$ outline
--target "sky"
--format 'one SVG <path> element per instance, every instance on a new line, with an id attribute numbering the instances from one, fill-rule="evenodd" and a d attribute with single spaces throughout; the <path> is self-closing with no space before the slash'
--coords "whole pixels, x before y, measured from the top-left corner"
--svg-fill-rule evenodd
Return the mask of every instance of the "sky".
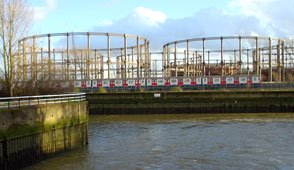
<path id="1" fill-rule="evenodd" d="M 165 43 L 177 40 L 200 37 L 239 35 L 260 36 L 267 36 L 283 38 L 294 38 L 294 9 L 294 0 L 85 0 L 81 1 L 65 0 L 28 0 L 33 12 L 33 24 L 29 35 L 66 32 L 106 32 L 126 34 L 132 34 L 142 36 L 150 40 L 151 48 L 155 50 L 161 48 Z"/>

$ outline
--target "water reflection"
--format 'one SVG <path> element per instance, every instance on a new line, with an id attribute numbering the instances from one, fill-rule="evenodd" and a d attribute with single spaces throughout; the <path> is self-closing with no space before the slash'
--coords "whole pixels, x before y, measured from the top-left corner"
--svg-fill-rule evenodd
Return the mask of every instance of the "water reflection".
<path id="1" fill-rule="evenodd" d="M 27 169 L 135 169 L 293 169 L 294 148 L 293 144 L 294 134 L 294 114 L 260 114 L 258 115 L 147 115 L 97 116 L 91 116 L 89 127 L 89 146 L 62 155 L 58 157 L 33 166 Z"/>

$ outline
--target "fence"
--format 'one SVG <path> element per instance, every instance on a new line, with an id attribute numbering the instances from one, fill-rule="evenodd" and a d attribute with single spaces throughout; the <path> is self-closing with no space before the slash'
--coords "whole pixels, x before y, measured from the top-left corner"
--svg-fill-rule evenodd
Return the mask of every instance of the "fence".
<path id="1" fill-rule="evenodd" d="M 74 94 L 69 94 L 51 95 L 31 96 L 14 97 L 10 97 L 0 98 L 0 108 L 11 108 L 27 106 L 31 106 L 44 104 L 61 103 L 76 102 L 85 101 L 86 99 L 85 93 L 76 93 Z"/>

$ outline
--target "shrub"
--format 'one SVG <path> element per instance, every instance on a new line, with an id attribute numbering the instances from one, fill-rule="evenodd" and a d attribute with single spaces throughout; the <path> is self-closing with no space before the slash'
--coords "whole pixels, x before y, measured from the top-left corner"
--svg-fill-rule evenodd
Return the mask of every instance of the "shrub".
<path id="1" fill-rule="evenodd" d="M 172 90 L 169 91 L 174 92 L 182 92 L 183 90 L 180 86 L 176 86 L 170 89 Z"/>

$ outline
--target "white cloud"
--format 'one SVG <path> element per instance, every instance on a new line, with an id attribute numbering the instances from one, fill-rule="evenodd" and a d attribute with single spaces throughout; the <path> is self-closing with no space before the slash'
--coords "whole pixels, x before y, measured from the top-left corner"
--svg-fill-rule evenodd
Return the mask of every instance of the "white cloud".
<path id="1" fill-rule="evenodd" d="M 137 7 L 132 15 L 133 18 L 138 20 L 142 22 L 142 24 L 145 24 L 151 26 L 158 26 L 160 24 L 164 23 L 167 18 L 167 17 L 163 12 L 159 11 L 157 11 L 150 9 L 142 7 Z"/>
<path id="2" fill-rule="evenodd" d="M 48 14 L 50 12 L 56 8 L 57 4 L 57 0 L 45 0 L 44 4 L 43 6 L 39 6 L 33 7 L 32 8 L 34 16 L 34 19 L 37 21 L 44 19 Z"/>
<path id="3" fill-rule="evenodd" d="M 192 16 L 176 19 L 168 18 L 163 12 L 145 8 L 139 7 L 132 11 L 132 13 L 118 20 L 111 21 L 111 24 L 105 24 L 93 28 L 93 31 L 106 32 L 111 32 L 133 34 L 143 36 L 150 40 L 152 50 L 161 49 L 163 44 L 177 40 L 199 37 L 221 36 L 236 35 L 251 35 L 268 36 L 286 38 L 293 37 L 294 33 L 294 22 L 292 22 L 292 18 L 294 18 L 294 10 L 291 9 L 294 5 L 294 1 L 286 0 L 231 0 L 226 8 L 222 9 L 214 8 L 209 8 L 198 11 Z"/>

